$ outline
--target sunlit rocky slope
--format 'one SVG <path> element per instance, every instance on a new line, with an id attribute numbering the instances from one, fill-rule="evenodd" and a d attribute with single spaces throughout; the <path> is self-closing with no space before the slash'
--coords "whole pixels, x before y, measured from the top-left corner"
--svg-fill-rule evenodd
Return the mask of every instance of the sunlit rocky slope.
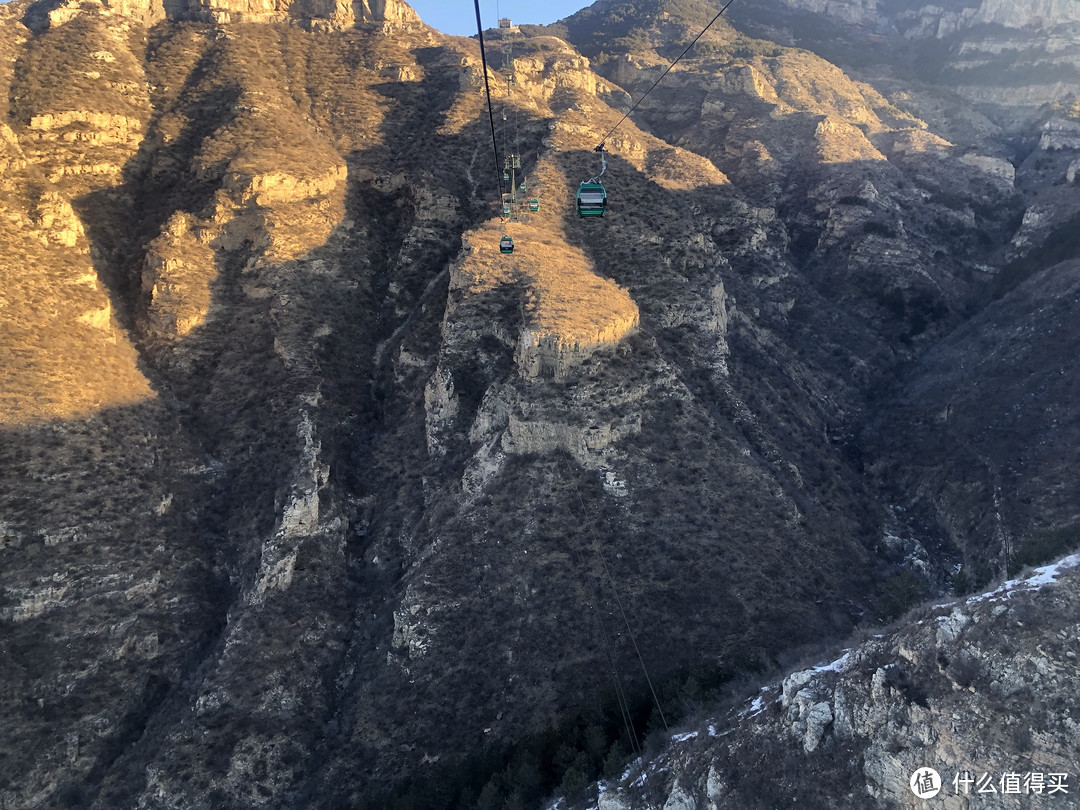
<path id="1" fill-rule="evenodd" d="M 521 807 L 623 765 L 633 740 L 711 699 L 729 678 L 786 664 L 796 651 L 893 618 L 922 598 L 970 589 L 1076 545 L 1075 381 L 1066 364 L 1076 336 L 1075 187 L 1080 127 L 1070 81 L 985 107 L 944 69 L 916 71 L 918 43 L 958 60 L 972 32 L 1051 38 L 1065 72 L 1073 57 L 1072 17 L 1049 3 L 1020 16 L 987 8 L 933 29 L 916 6 L 788 5 L 720 22 L 608 142 L 609 216 L 579 221 L 572 202 L 577 184 L 600 171 L 594 147 L 718 8 L 704 2 L 601 2 L 557 26 L 490 33 L 497 148 L 516 148 L 537 210 L 502 225 L 478 43 L 432 31 L 402 2 L 331 4 L 17 2 L 0 6 L 0 303 L 0 719 L 0 808 Z M 516 239 L 512 256 L 497 252 L 502 232 Z M 515 81 L 496 71 L 508 47 Z"/>

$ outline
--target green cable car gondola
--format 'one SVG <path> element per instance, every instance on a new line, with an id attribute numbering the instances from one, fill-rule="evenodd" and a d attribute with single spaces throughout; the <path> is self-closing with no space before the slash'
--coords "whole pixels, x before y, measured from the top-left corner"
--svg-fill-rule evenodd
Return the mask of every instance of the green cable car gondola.
<path id="1" fill-rule="evenodd" d="M 538 199 L 534 198 L 530 199 L 528 203 L 529 211 L 534 212 L 539 211 L 540 205 Z"/>
<path id="2" fill-rule="evenodd" d="M 500 253 L 508 254 L 513 253 L 514 245 L 512 238 L 504 235 L 500 240 Z"/>
<path id="3" fill-rule="evenodd" d="M 598 182 L 585 182 L 580 185 L 577 195 L 577 209 L 580 217 L 603 217 L 607 207 L 607 195 L 603 185 Z"/>

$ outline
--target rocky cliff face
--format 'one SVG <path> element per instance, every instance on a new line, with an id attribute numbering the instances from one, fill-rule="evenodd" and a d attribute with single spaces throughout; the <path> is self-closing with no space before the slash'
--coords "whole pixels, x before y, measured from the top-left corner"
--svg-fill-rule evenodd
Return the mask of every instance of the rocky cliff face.
<path id="1" fill-rule="evenodd" d="M 785 0 L 786 5 L 846 23 L 864 25 L 876 30 L 887 30 L 891 25 L 908 37 L 930 36 L 940 38 L 964 29 L 993 24 L 1007 28 L 1037 31 L 1049 27 L 1080 22 L 1080 14 L 1074 4 L 1065 0 L 1034 0 L 1018 3 L 1001 0 L 963 0 L 933 4 L 921 4 L 912 0 Z"/>
<path id="2" fill-rule="evenodd" d="M 988 307 L 931 352 L 905 382 L 888 407 L 891 412 L 904 411 L 909 430 L 902 441 L 882 422 L 871 428 L 877 442 L 892 449 L 876 455 L 883 478 L 899 475 L 910 493 L 919 490 L 925 494 L 904 500 L 903 507 L 921 513 L 936 530 L 965 550 L 962 571 L 980 586 L 996 576 L 1014 573 L 1022 563 L 1035 561 L 1011 547 L 1019 525 L 1031 544 L 1042 547 L 1039 557 L 1071 549 L 1074 535 L 1070 526 L 1058 524 L 1057 488 L 1051 483 L 1076 462 L 1068 441 L 1061 441 L 1056 433 L 1071 420 L 1072 404 L 1059 414 L 1055 403 L 1075 402 L 1075 383 L 1067 372 L 1066 346 L 1074 345 L 1075 308 L 1079 301 L 1076 262 L 1066 262 L 1042 271 Z M 980 429 L 954 428 L 955 420 L 965 420 L 979 412 Z M 1038 330 L 1046 339 L 1033 343 L 1025 339 L 1027 330 Z M 968 546 L 976 534 L 982 538 L 978 551 Z M 937 465 L 944 471 L 937 484 L 931 483 Z M 1047 419 L 1033 416 L 1032 408 L 1047 412 Z M 985 528 L 973 534 L 970 529 L 977 523 Z M 917 459 L 931 460 L 924 468 Z M 912 393 L 919 402 L 913 409 Z"/>
<path id="3" fill-rule="evenodd" d="M 33 4 L 28 11 L 27 22 L 33 28 L 56 27 L 89 14 L 114 15 L 143 24 L 151 24 L 164 20 L 224 23 L 247 23 L 295 22 L 307 28 L 325 30 L 341 30 L 358 24 L 390 26 L 413 25 L 420 22 L 419 17 L 407 4 L 398 0 L 359 0 L 355 2 L 320 0 L 284 0 L 271 2 L 265 0 L 149 0 L 47 0 Z"/>
<path id="4" fill-rule="evenodd" d="M 14 2 L 0 7 L 0 189 L 4 319 L 0 329 L 0 714 L 0 807 L 515 806 L 588 776 L 626 753 L 630 734 L 657 725 L 645 673 L 670 716 L 736 674 L 769 667 L 794 649 L 899 615 L 914 602 L 1062 552 L 1074 541 L 1070 376 L 1060 373 L 1073 320 L 1073 111 L 1067 100 L 1024 120 L 1025 156 L 989 117 L 925 84 L 858 78 L 820 57 L 720 27 L 608 141 L 609 216 L 580 221 L 572 202 L 577 184 L 600 171 L 593 148 L 664 65 L 663 37 L 679 39 L 696 24 L 696 4 L 629 10 L 610 2 L 554 30 L 492 34 L 493 50 L 506 46 L 516 82 L 492 74 L 499 136 L 517 150 L 535 211 L 498 221 L 500 166 L 493 163 L 477 44 L 427 29 L 404 4 L 192 7 Z M 827 726 L 814 698 L 800 740 Z M 497 252 L 501 233 L 515 238 L 514 254 Z M 1031 375 L 1001 384 L 1019 362 Z"/>
<path id="5" fill-rule="evenodd" d="M 730 12 L 745 32 L 816 51 L 883 89 L 890 86 L 889 78 L 901 78 L 907 92 L 936 89 L 946 104 L 950 94 L 963 96 L 1019 136 L 1026 122 L 1042 105 L 1067 100 L 1077 87 L 1080 58 L 1075 46 L 1078 13 L 1075 5 L 1067 2 L 965 2 L 924 4 L 907 0 L 838 2 L 810 0 L 777 0 Z"/>
<path id="6" fill-rule="evenodd" d="M 662 806 L 670 808 L 762 808 L 796 804 L 807 807 L 920 807 L 930 800 L 954 807 L 1020 808 L 1040 799 L 1075 808 L 1071 774 L 1075 729 L 1069 686 L 1077 676 L 1075 624 L 1077 558 L 1073 556 L 991 591 L 914 614 L 906 628 L 869 639 L 843 652 L 834 661 L 791 673 L 723 714 L 674 735 L 668 750 L 646 765 L 631 767 L 623 779 L 601 784 L 594 808 L 613 810 Z M 928 799 L 915 795 L 912 776 L 928 767 L 938 772 L 940 793 Z"/>

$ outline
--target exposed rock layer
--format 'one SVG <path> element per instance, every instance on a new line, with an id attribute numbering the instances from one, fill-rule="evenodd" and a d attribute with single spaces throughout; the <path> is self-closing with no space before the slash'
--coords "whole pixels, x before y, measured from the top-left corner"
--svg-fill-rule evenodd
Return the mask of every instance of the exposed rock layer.
<path id="1" fill-rule="evenodd" d="M 608 38 L 620 52 L 590 60 L 562 37 L 502 32 L 518 82 L 496 100 L 538 210 L 498 223 L 499 166 L 492 166 L 477 44 L 428 30 L 401 4 L 160 7 L 15 3 L 0 7 L 3 292 L 0 471 L 0 624 L 4 632 L 0 805 L 52 807 L 387 806 L 391 786 L 439 784 L 448 805 L 486 789 L 511 802 L 502 756 L 529 734 L 569 726 L 609 688 L 611 668 L 629 693 L 643 692 L 642 661 L 668 704 L 695 678 L 720 680 L 805 644 L 899 614 L 916 599 L 992 572 L 1062 550 L 1075 523 L 1076 480 L 1068 475 L 1072 390 L 1049 343 L 1069 336 L 1074 266 L 1059 264 L 1075 209 L 1068 103 L 1024 120 L 1031 156 L 1012 161 L 1000 126 L 932 86 L 861 82 L 811 52 L 753 44 L 721 26 L 608 141 L 609 215 L 580 221 L 571 203 L 577 183 L 599 172 L 594 148 L 667 63 L 649 37 L 683 38 L 699 9 L 670 4 L 628 31 L 582 30 L 584 15 L 561 31 L 580 44 Z M 820 753 L 844 713 L 834 700 L 793 693 L 800 751 Z M 1032 427 L 1009 433 L 1046 490 L 1028 510 L 996 431 L 1018 412 Z M 614 749 L 619 723 L 570 741 L 552 769 Z M 997 398 L 965 394 L 1016 360 L 1033 374 Z M 499 228 L 517 240 L 513 255 L 498 253 Z M 965 446 L 977 465 L 934 454 Z M 1044 328 L 1020 329 L 1016 317 L 1040 318 Z M 887 440 L 912 435 L 917 452 Z"/>

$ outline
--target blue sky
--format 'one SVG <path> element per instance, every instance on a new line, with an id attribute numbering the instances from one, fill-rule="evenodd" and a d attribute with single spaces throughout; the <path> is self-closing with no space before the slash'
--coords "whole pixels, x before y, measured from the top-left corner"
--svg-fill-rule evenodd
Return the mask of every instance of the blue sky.
<path id="1" fill-rule="evenodd" d="M 482 20 L 485 28 L 495 27 L 498 17 L 509 17 L 516 23 L 547 24 L 571 15 L 582 8 L 591 5 L 594 0 L 549 0 L 539 3 L 527 0 L 481 0 L 480 5 Z M 474 5 L 468 0 L 406 0 L 426 23 L 447 34 L 469 36 L 476 34 Z M 9 0 L 0 0 L 3 4 Z"/>
<path id="2" fill-rule="evenodd" d="M 480 7 L 484 28 L 495 27 L 498 16 L 509 17 L 516 23 L 546 24 L 568 16 L 585 7 L 592 4 L 592 0 L 547 0 L 540 2 L 533 0 L 481 0 Z M 468 0 L 406 0 L 417 12 L 426 23 L 446 34 L 469 36 L 476 33 L 474 4 Z"/>

